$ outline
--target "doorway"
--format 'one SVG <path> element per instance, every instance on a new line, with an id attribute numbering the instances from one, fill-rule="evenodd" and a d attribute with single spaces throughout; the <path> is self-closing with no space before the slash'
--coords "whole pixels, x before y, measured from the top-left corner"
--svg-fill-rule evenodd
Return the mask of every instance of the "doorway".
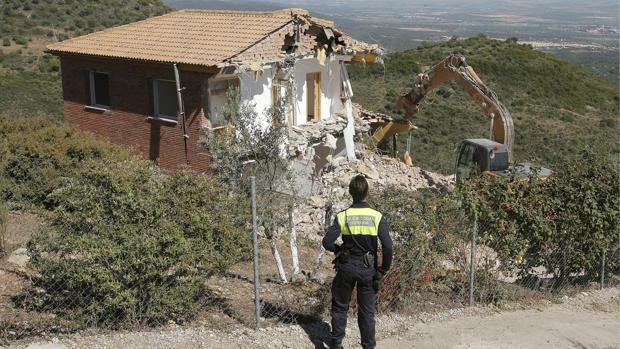
<path id="1" fill-rule="evenodd" d="M 316 73 L 308 73 L 306 76 L 306 88 L 307 94 L 306 98 L 307 102 L 307 122 L 320 120 L 320 99 L 321 93 L 320 84 L 321 76 L 320 71 Z"/>

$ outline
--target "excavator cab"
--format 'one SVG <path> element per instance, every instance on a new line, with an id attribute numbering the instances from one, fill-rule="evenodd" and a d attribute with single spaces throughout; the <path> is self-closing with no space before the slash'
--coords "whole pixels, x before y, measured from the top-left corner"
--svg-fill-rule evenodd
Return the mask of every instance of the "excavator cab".
<path id="1" fill-rule="evenodd" d="M 509 168 L 509 164 L 508 147 L 504 144 L 499 143 L 488 139 L 466 139 L 460 145 L 458 149 L 456 168 L 455 172 L 457 181 L 469 178 L 473 175 L 483 173 L 502 174 L 507 172 Z"/>
<path id="2" fill-rule="evenodd" d="M 538 166 L 528 162 L 511 165 L 509 159 L 509 151 L 507 145 L 488 139 L 466 139 L 460 144 L 457 154 L 457 160 L 455 172 L 457 182 L 482 174 L 493 176 L 512 177 L 525 179 L 533 175 L 543 179 L 552 175 L 553 171 L 547 168 Z"/>

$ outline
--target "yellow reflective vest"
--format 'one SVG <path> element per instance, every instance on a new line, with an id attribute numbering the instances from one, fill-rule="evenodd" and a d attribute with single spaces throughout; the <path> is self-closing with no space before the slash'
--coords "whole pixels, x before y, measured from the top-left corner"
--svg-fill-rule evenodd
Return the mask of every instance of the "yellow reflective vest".
<path id="1" fill-rule="evenodd" d="M 378 236 L 379 226 L 382 216 L 380 212 L 370 208 L 349 208 L 338 213 L 337 218 L 342 235 L 361 235 Z"/>

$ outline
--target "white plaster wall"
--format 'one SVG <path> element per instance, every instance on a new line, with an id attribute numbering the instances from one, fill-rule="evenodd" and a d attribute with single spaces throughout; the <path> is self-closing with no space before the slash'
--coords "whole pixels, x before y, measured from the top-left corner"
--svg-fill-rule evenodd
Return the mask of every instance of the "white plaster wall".
<path id="1" fill-rule="evenodd" d="M 267 110 L 272 107 L 272 93 L 271 89 L 273 78 L 273 69 L 267 67 L 257 79 L 255 73 L 251 71 L 242 73 L 237 75 L 240 81 L 240 95 L 242 103 L 246 103 L 253 106 L 258 116 L 257 123 L 264 127 L 270 124 L 270 120 L 266 115 Z M 222 113 L 227 101 L 227 97 L 224 93 L 220 95 L 209 95 L 209 118 L 213 127 L 223 126 L 224 124 Z"/>
<path id="2" fill-rule="evenodd" d="M 324 66 L 320 65 L 315 57 L 296 61 L 295 68 L 296 93 L 295 100 L 295 114 L 294 125 L 300 125 L 307 122 L 307 105 L 306 74 L 320 72 L 321 76 L 321 119 L 327 119 L 332 117 L 337 113 L 345 113 L 345 107 L 340 99 L 341 91 L 341 69 L 340 62 L 336 59 L 327 59 Z M 257 123 L 264 127 L 271 125 L 271 120 L 266 114 L 267 110 L 272 107 L 272 87 L 274 72 L 274 68 L 266 67 L 257 80 L 254 72 L 250 71 L 239 74 L 241 98 L 243 102 L 253 104 L 258 115 Z M 224 121 L 220 115 L 226 103 L 226 95 L 215 96 L 211 95 L 209 102 L 209 118 L 213 127 L 222 126 Z"/>
<path id="3" fill-rule="evenodd" d="M 324 66 L 320 65 L 316 58 L 307 58 L 296 62 L 295 67 L 296 95 L 295 125 L 300 125 L 307 122 L 307 107 L 306 74 L 320 72 L 321 76 L 321 119 L 327 119 L 334 116 L 335 113 L 341 112 L 345 109 L 340 99 L 341 83 L 341 69 L 339 61 L 335 59 L 327 59 Z"/>
<path id="4" fill-rule="evenodd" d="M 257 124 L 264 128 L 268 127 L 272 123 L 271 118 L 267 116 L 267 112 L 272 106 L 272 86 L 274 70 L 269 68 L 264 70 L 260 76 L 256 80 L 256 73 L 251 71 L 242 73 L 239 77 L 240 79 L 240 89 L 241 99 L 243 103 L 247 103 L 255 108 L 257 115 Z"/>

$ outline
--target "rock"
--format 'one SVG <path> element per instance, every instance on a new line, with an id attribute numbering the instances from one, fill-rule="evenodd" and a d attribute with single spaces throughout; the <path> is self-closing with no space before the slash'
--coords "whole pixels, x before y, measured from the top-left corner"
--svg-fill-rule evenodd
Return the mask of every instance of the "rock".
<path id="1" fill-rule="evenodd" d="M 355 168 L 357 172 L 365 175 L 370 179 L 376 180 L 380 178 L 379 174 L 376 169 L 372 168 L 370 164 L 362 163 L 360 163 L 355 166 Z"/>
<path id="2" fill-rule="evenodd" d="M 20 267 L 24 267 L 27 265 L 30 258 L 27 253 L 27 249 L 25 248 L 19 248 L 14 251 L 10 255 L 7 260 L 8 262 L 18 266 Z"/>
<path id="3" fill-rule="evenodd" d="M 333 135 L 328 133 L 327 135 L 326 133 L 324 145 L 329 148 L 333 150 L 337 149 L 337 139 Z"/>

